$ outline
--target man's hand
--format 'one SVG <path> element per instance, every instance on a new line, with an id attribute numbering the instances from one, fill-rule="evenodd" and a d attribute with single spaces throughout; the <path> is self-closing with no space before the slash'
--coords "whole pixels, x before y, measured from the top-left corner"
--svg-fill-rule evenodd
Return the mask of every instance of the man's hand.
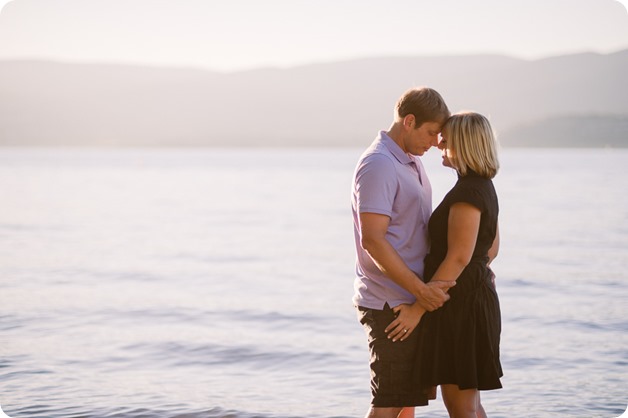
<path id="1" fill-rule="evenodd" d="M 422 307 L 428 311 L 434 311 L 443 305 L 451 297 L 445 292 L 456 284 L 455 282 L 445 281 L 430 281 L 427 285 L 422 287 L 420 291 L 420 297 L 416 299 Z"/>

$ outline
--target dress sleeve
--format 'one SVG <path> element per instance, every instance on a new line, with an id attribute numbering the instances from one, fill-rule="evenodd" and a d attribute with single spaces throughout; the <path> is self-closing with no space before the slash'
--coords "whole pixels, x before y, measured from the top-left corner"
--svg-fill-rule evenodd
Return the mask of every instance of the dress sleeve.
<path id="1" fill-rule="evenodd" d="M 478 208 L 481 212 L 485 212 L 487 209 L 487 198 L 484 192 L 482 185 L 475 182 L 466 182 L 458 185 L 450 197 L 452 206 L 454 203 L 463 202 L 468 203 Z"/>
<path id="2" fill-rule="evenodd" d="M 355 190 L 357 207 L 358 213 L 376 213 L 391 216 L 395 196 L 398 184 L 396 170 L 394 164 L 387 156 L 380 154 L 371 154 L 364 159 L 356 174 Z"/>

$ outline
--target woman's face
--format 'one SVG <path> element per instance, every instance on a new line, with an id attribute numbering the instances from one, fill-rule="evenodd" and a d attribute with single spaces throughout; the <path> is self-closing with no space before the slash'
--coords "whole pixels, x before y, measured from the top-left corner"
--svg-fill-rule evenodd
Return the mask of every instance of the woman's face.
<path id="1" fill-rule="evenodd" d="M 441 151 L 442 158 L 442 162 L 443 166 L 449 167 L 451 168 L 455 168 L 453 164 L 453 152 L 450 147 L 448 147 L 446 136 L 446 132 L 442 132 L 439 139 L 438 147 Z"/>

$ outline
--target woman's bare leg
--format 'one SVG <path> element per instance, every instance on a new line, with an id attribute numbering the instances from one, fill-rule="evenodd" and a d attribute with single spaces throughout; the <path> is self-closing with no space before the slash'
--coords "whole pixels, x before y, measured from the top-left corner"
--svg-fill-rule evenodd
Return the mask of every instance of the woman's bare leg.
<path id="1" fill-rule="evenodd" d="M 478 418 L 477 410 L 480 403 L 478 399 L 479 393 L 477 389 L 472 389 L 460 390 L 457 385 L 448 384 L 446 385 L 441 385 L 441 390 L 444 402 L 449 414 L 450 418 Z"/>
<path id="2" fill-rule="evenodd" d="M 486 412 L 485 411 L 481 403 L 480 394 L 479 390 L 478 392 L 477 399 L 477 411 L 476 409 L 477 418 L 487 418 Z"/>
<path id="3" fill-rule="evenodd" d="M 397 418 L 401 412 L 401 408 L 393 407 L 394 408 L 389 408 L 375 407 L 371 406 L 365 417 L 366 418 Z"/>
<path id="4" fill-rule="evenodd" d="M 415 416 L 415 408 L 413 407 L 404 407 L 400 413 L 397 418 L 414 418 Z"/>

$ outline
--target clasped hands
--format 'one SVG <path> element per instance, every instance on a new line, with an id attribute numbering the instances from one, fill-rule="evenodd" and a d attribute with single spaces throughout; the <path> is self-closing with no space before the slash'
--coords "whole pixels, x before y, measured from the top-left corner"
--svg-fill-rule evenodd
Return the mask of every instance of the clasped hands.
<path id="1" fill-rule="evenodd" d="M 450 288 L 454 286 L 456 282 L 438 281 L 431 281 L 424 287 L 420 297 L 414 304 L 402 304 L 393 308 L 396 317 L 388 326 L 385 330 L 389 338 L 395 342 L 399 340 L 403 341 L 412 333 L 419 323 L 421 318 L 426 311 L 432 311 L 442 306 L 450 297 L 447 292 Z"/>

